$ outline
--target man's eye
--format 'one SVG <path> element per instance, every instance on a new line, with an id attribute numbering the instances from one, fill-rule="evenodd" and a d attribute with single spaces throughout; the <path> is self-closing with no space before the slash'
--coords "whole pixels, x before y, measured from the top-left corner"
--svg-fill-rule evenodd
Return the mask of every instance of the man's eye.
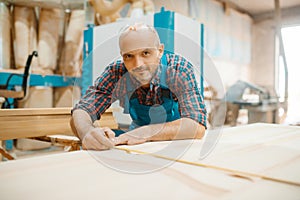
<path id="1" fill-rule="evenodd" d="M 146 56 L 150 55 L 150 52 L 149 51 L 145 51 L 144 50 L 143 55 Z"/>
<path id="2" fill-rule="evenodd" d="M 127 54 L 123 56 L 123 59 L 127 60 L 133 57 L 132 56 L 132 55 Z"/>

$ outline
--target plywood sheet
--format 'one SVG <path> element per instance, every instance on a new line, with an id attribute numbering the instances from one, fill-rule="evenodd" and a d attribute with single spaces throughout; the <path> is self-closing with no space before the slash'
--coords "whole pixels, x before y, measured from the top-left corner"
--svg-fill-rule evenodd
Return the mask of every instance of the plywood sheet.
<path id="1" fill-rule="evenodd" d="M 96 152 L 92 155 L 85 151 L 78 151 L 70 153 L 63 153 L 59 154 L 7 162 L 0 164 L 0 189 L 1 197 L 5 199 L 20 199 L 29 198 L 33 200 L 38 199 L 115 199 L 208 199 L 248 199 L 256 197 L 256 199 L 279 199 L 283 197 L 286 199 L 294 199 L 300 195 L 299 187 L 259 180 L 250 181 L 246 179 L 237 178 L 215 170 L 204 168 L 198 168 L 179 163 L 175 163 L 152 173 L 133 174 L 117 171 L 96 160 L 95 156 L 99 159 L 106 160 L 110 159 L 121 165 L 129 164 L 135 162 L 136 166 L 152 166 L 160 163 L 161 159 L 144 156 L 134 155 L 128 157 L 125 152 L 117 150 L 112 150 L 108 151 Z"/>
<path id="2" fill-rule="evenodd" d="M 186 140 L 179 141 L 159 142 L 155 144 L 148 143 L 134 146 L 126 147 L 127 148 L 163 155 L 172 158 L 185 160 L 206 165 L 215 166 L 228 169 L 272 177 L 288 181 L 300 183 L 300 127 L 285 126 L 272 124 L 253 124 L 250 125 L 232 128 L 227 128 L 223 129 L 221 139 L 217 142 L 216 146 L 211 153 L 204 159 L 200 159 L 200 151 L 204 141 L 202 140 L 197 140 L 193 142 Z"/>
<path id="3" fill-rule="evenodd" d="M 299 170 L 300 166 L 299 157 L 300 150 L 299 140 L 300 128 L 296 127 L 267 124 L 254 124 L 246 126 L 224 129 L 223 134 L 212 153 L 203 160 L 199 160 L 200 148 L 204 140 L 189 140 L 154 142 L 133 146 L 120 146 L 123 148 L 148 152 L 196 163 L 200 163 L 208 167 L 201 167 L 173 160 L 172 161 L 147 155 L 141 155 L 133 152 L 129 153 L 122 150 L 114 149 L 107 151 L 80 151 L 7 162 L 0 164 L 0 193 L 2 198 L 22 199 L 26 198 L 35 199 L 93 199 L 97 198 L 110 199 L 222 199 L 230 200 L 237 199 L 298 199 L 300 195 L 300 186 L 271 180 L 267 180 L 257 176 L 242 176 L 233 170 L 281 179 L 290 182 L 300 182 Z M 232 169 L 233 171 L 220 170 L 220 168 Z"/>

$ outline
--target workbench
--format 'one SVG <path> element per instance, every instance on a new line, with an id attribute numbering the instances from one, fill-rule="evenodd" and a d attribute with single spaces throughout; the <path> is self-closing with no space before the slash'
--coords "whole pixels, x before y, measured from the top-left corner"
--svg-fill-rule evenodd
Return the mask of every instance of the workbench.
<path id="1" fill-rule="evenodd" d="M 1 143 L 2 140 L 8 140 L 22 138 L 32 138 L 38 140 L 57 143 L 68 146 L 72 146 L 72 150 L 80 148 L 77 146 L 78 138 L 70 139 L 66 143 L 66 136 L 74 136 L 70 126 L 71 113 L 72 107 L 65 107 L 63 108 L 31 108 L 9 109 L 0 109 L 0 155 L 3 154 L 6 158 L 10 159 L 14 159 L 9 153 L 2 148 Z M 101 119 L 96 121 L 100 126 L 106 126 L 112 129 L 117 129 L 118 125 L 114 119 L 113 114 L 113 109 L 111 108 L 101 115 Z"/>
<path id="2" fill-rule="evenodd" d="M 300 127 L 284 126 L 272 124 L 258 124 L 222 129 L 222 135 L 213 151 L 205 159 L 199 159 L 199 152 L 204 140 L 187 140 L 152 142 L 131 146 L 118 146 L 119 149 L 113 149 L 105 151 L 78 151 L 4 162 L 0 164 L 0 199 L 7 199 L 89 199 L 197 199 L 203 199 L 207 200 L 214 199 L 242 200 L 264 199 L 293 200 L 300 199 Z M 180 153 L 173 153 L 181 148 L 186 150 Z"/>

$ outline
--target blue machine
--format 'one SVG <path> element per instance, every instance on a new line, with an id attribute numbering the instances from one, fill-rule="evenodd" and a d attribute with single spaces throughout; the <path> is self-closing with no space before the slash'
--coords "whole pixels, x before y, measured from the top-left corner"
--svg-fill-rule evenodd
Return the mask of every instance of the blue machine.
<path id="1" fill-rule="evenodd" d="M 164 43 L 165 51 L 173 52 L 181 55 L 191 61 L 199 73 L 197 78 L 199 82 L 199 85 L 203 96 L 204 88 L 204 81 L 203 77 L 204 71 L 204 25 L 192 19 L 171 11 L 165 11 L 163 7 L 160 12 L 137 19 L 126 18 L 116 22 L 104 25 L 93 27 L 95 26 L 90 26 L 84 33 L 84 43 L 83 56 L 84 60 L 83 64 L 82 83 L 82 96 L 86 90 L 103 71 L 106 66 L 112 62 L 121 58 L 119 54 L 118 39 L 118 34 L 121 28 L 129 24 L 136 22 L 142 22 L 154 26 L 158 32 L 162 43 Z"/>

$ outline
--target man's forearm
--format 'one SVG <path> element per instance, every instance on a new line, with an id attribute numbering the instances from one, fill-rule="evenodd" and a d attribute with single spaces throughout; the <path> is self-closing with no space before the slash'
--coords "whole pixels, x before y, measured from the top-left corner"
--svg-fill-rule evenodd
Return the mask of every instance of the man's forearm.
<path id="1" fill-rule="evenodd" d="M 136 130 L 140 132 L 142 136 L 143 137 L 144 137 L 149 141 L 175 140 L 178 139 L 191 139 L 195 138 L 199 139 L 202 138 L 205 132 L 205 128 L 204 126 L 189 118 L 182 118 L 177 120 L 170 122 L 162 124 L 154 124 L 142 127 Z"/>
<path id="2" fill-rule="evenodd" d="M 73 130 L 77 136 L 81 139 L 83 139 L 86 133 L 88 133 L 93 127 L 94 129 L 92 121 L 89 115 L 86 111 L 78 109 L 73 112 L 71 122 L 71 126 L 74 126 L 75 130 L 76 129 L 75 131 Z"/>

